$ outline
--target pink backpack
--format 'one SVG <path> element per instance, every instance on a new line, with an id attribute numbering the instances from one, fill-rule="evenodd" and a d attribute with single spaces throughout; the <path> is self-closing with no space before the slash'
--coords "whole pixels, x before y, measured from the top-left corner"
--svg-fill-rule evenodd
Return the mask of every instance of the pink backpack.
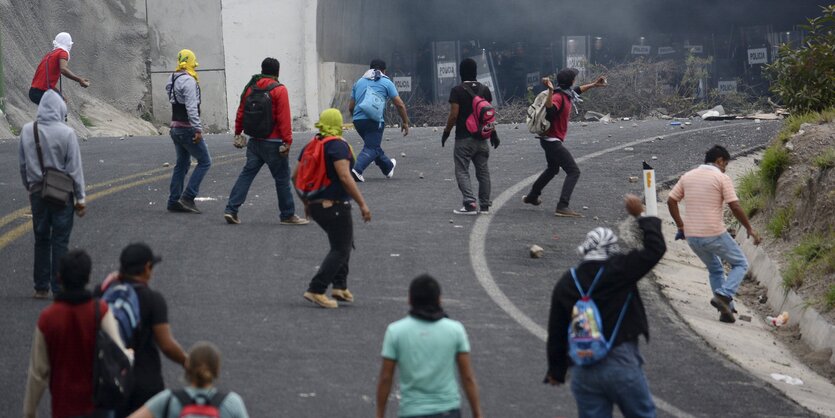
<path id="1" fill-rule="evenodd" d="M 490 139 L 495 129 L 496 115 L 494 107 L 484 98 L 480 95 L 475 93 L 470 86 L 468 86 L 466 82 L 461 85 L 472 97 L 472 106 L 473 112 L 466 120 L 466 129 L 477 138 Z"/>

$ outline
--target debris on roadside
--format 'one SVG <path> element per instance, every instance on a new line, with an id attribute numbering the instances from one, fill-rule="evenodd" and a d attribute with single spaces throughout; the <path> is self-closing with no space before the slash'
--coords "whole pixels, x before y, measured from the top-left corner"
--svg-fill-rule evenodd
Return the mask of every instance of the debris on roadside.
<path id="1" fill-rule="evenodd" d="M 541 258 L 544 254 L 544 249 L 541 247 L 537 245 L 532 245 L 529 249 L 530 257 L 533 258 Z"/>
<path id="2" fill-rule="evenodd" d="M 772 326 L 779 327 L 788 323 L 789 321 L 789 313 L 785 311 L 779 315 L 775 317 L 769 316 L 766 317 L 766 322 L 772 325 Z"/>
<path id="3" fill-rule="evenodd" d="M 803 385 L 803 381 L 801 379 L 782 374 L 776 373 L 771 373 L 771 377 L 775 380 L 784 382 L 790 385 Z"/>
<path id="4" fill-rule="evenodd" d="M 637 183 L 639 180 L 640 179 L 636 176 L 630 176 L 628 179 L 630 183 Z"/>

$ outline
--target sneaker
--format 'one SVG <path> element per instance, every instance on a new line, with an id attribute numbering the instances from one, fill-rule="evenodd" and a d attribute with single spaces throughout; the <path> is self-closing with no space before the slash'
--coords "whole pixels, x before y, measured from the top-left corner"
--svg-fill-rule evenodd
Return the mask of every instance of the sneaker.
<path id="1" fill-rule="evenodd" d="M 719 307 L 717 303 L 712 300 L 710 301 L 710 305 L 717 309 L 719 309 Z M 738 312 L 732 304 L 731 306 L 731 310 L 733 314 L 738 314 Z"/>
<path id="2" fill-rule="evenodd" d="M 463 206 L 459 209 L 453 211 L 454 214 L 463 215 L 476 215 L 479 213 L 477 207 L 475 203 L 471 203 Z"/>
<path id="3" fill-rule="evenodd" d="M 351 170 L 352 176 L 356 182 L 365 182 L 363 175 L 359 173 L 354 169 L 353 168 Z"/>
<path id="4" fill-rule="evenodd" d="M 555 214 L 555 216 L 560 217 L 569 217 L 580 218 L 584 217 L 583 215 L 579 213 L 566 208 L 567 209 L 556 209 Z"/>
<path id="5" fill-rule="evenodd" d="M 489 215 L 490 213 L 490 207 L 485 205 L 481 205 L 479 210 L 479 214 L 485 215 Z"/>
<path id="6" fill-rule="evenodd" d="M 348 302 L 353 302 L 354 300 L 353 294 L 347 289 L 333 289 L 331 295 L 335 299 L 339 301 Z"/>
<path id="7" fill-rule="evenodd" d="M 321 307 L 331 309 L 338 308 L 338 303 L 334 300 L 329 298 L 324 294 L 313 293 L 306 290 L 303 295 L 304 298 L 310 302 L 318 305 Z"/>
<path id="8" fill-rule="evenodd" d="M 724 317 L 733 317 L 732 307 L 730 306 L 732 299 L 726 296 L 717 293 L 716 292 L 711 300 L 711 305 L 715 307 Z M 726 320 L 722 322 L 727 322 Z"/>
<path id="9" fill-rule="evenodd" d="M 168 205 L 167 210 L 170 212 L 188 212 L 188 211 L 185 207 L 184 209 L 183 205 L 178 201 L 172 204 Z"/>
<path id="10" fill-rule="evenodd" d="M 725 323 L 733 323 L 735 322 L 735 318 L 732 314 L 728 314 L 722 313 L 720 315 L 719 321 Z"/>
<path id="11" fill-rule="evenodd" d="M 280 224 L 285 225 L 304 225 L 309 224 L 309 220 L 304 218 L 301 218 L 296 215 L 294 215 L 291 217 L 280 221 Z"/>
<path id="12" fill-rule="evenodd" d="M 196 205 L 193 199 L 189 199 L 183 198 L 181 197 L 178 202 L 183 208 L 185 212 L 189 212 L 198 214 L 202 212 L 196 207 Z"/>
<path id="13" fill-rule="evenodd" d="M 224 218 L 228 224 L 240 224 L 240 220 L 237 214 L 235 213 L 224 213 Z"/>
<path id="14" fill-rule="evenodd" d="M 536 206 L 540 205 L 543 201 L 538 197 L 529 197 L 526 195 L 524 195 L 522 201 L 526 204 L 530 204 Z"/>
<path id="15" fill-rule="evenodd" d="M 48 299 L 49 297 L 49 291 L 47 290 L 36 290 L 33 295 L 34 300 L 35 299 L 41 300 Z"/>
<path id="16" fill-rule="evenodd" d="M 396 159 L 392 158 L 391 157 L 392 167 L 391 169 L 386 175 L 387 178 L 392 178 L 394 173 L 395 168 L 397 163 L 396 164 Z"/>

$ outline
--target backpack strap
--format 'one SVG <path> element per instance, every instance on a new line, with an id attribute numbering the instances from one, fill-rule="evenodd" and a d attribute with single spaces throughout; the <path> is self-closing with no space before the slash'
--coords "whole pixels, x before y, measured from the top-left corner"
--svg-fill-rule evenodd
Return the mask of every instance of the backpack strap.
<path id="1" fill-rule="evenodd" d="M 170 101 L 172 99 L 174 100 L 174 104 L 180 104 L 176 97 L 175 91 L 176 81 L 182 76 L 187 74 L 186 72 L 182 72 L 180 73 L 175 76 L 173 75 L 177 73 L 176 72 L 172 73 L 171 89 L 168 93 Z"/>
<path id="2" fill-rule="evenodd" d="M 43 159 L 43 155 L 39 135 L 38 124 L 37 120 L 33 122 L 33 131 L 36 147 L 37 154 L 42 176 L 45 176 L 45 169 Z"/>
<path id="3" fill-rule="evenodd" d="M 212 397 L 210 400 L 210 404 L 215 407 L 219 409 L 221 404 L 223 403 L 226 398 L 228 394 L 228 392 L 218 390 Z"/>
<path id="4" fill-rule="evenodd" d="M 608 351 L 612 346 L 615 340 L 623 319 L 631 301 L 633 294 L 634 293 L 630 292 L 627 297 L 618 319 L 615 326 L 609 339 L 606 343 Z"/>
<path id="5" fill-rule="evenodd" d="M 590 297 L 592 291 L 595 286 L 602 275 L 605 268 L 601 266 L 592 283 L 587 292 L 583 290 L 581 285 L 577 277 L 575 268 L 571 268 L 570 272 L 576 286 L 580 294 L 581 298 L 586 297 Z"/>
<path id="6" fill-rule="evenodd" d="M 195 399 L 190 396 L 185 390 L 181 388 L 182 389 L 172 390 L 171 393 L 171 398 L 176 398 L 180 402 L 183 407 L 190 404 L 195 403 Z M 170 402 L 170 397 L 169 400 Z"/>
<path id="7" fill-rule="evenodd" d="M 479 96 L 483 98 L 484 96 L 480 94 L 477 94 L 468 84 L 467 86 L 467 82 L 462 82 L 461 86 L 462 86 L 464 90 L 468 93 L 474 98 L 477 96 Z M 479 87 L 484 87 L 484 86 L 479 83 Z M 482 90 L 483 92 L 483 88 L 479 88 L 480 93 Z"/>

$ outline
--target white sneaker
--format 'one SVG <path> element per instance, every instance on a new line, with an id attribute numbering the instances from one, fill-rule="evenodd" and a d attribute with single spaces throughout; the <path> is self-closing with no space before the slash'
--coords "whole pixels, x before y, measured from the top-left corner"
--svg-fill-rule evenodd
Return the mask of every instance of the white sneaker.
<path id="1" fill-rule="evenodd" d="M 392 169 L 386 175 L 387 178 L 392 178 L 396 165 L 396 159 L 392 158 L 391 159 L 392 165 Z"/>
<path id="2" fill-rule="evenodd" d="M 365 181 L 363 175 L 358 173 L 355 169 L 352 168 L 351 171 L 355 181 L 359 182 L 363 182 Z"/>

